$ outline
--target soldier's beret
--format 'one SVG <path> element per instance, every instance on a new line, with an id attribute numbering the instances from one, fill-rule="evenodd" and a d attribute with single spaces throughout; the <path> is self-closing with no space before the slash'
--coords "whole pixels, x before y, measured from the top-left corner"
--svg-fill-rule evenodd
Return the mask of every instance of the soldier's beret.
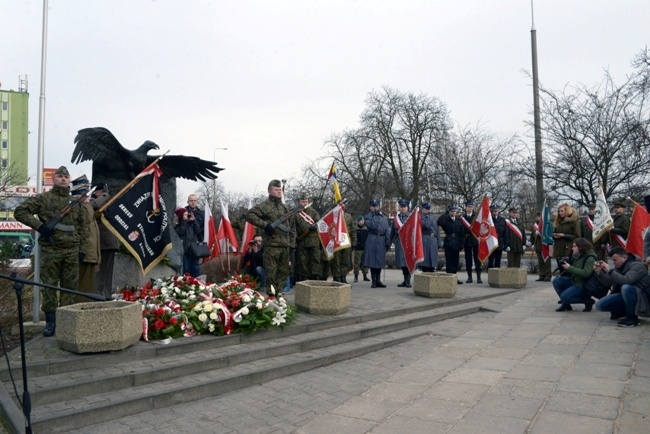
<path id="1" fill-rule="evenodd" d="M 281 187 L 282 185 L 280 180 L 275 179 L 271 181 L 270 182 L 268 187 Z"/>
<path id="2" fill-rule="evenodd" d="M 55 175 L 61 175 L 70 176 L 68 169 L 64 166 L 60 166 L 55 172 L 52 173 Z"/>
<path id="3" fill-rule="evenodd" d="M 379 202 L 376 200 L 372 200 L 369 202 L 369 206 L 379 206 Z"/>
<path id="4" fill-rule="evenodd" d="M 614 208 L 625 208 L 626 206 L 623 202 L 619 201 L 614 203 Z"/>
<path id="5" fill-rule="evenodd" d="M 474 202 L 472 200 L 468 200 L 470 201 L 465 202 L 465 206 L 474 206 Z"/>
<path id="6" fill-rule="evenodd" d="M 430 203 L 426 202 L 422 204 L 421 207 L 425 209 L 431 209 L 431 207 Z"/>
<path id="7" fill-rule="evenodd" d="M 398 203 L 400 207 L 407 207 L 409 204 L 410 203 L 406 200 L 399 200 Z"/>
<path id="8" fill-rule="evenodd" d="M 364 220 L 364 216 L 362 215 L 358 215 L 356 218 L 356 220 L 357 222 L 363 220 Z"/>

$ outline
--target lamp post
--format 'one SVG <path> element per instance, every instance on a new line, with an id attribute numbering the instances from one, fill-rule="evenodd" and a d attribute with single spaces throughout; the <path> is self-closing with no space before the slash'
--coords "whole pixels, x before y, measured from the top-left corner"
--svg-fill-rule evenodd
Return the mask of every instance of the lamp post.
<path id="1" fill-rule="evenodd" d="M 216 211 L 216 179 L 217 178 L 213 179 L 213 196 L 212 211 Z M 218 147 L 213 149 L 213 162 L 216 162 L 216 151 L 221 150 L 227 151 L 229 149 L 226 147 Z"/>

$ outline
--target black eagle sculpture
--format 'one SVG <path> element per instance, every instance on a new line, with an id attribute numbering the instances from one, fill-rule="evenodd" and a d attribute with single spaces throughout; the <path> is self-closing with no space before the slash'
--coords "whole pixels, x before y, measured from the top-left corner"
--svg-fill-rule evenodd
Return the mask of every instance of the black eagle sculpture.
<path id="1" fill-rule="evenodd" d="M 115 195 L 159 156 L 147 154 L 152 150 L 158 150 L 159 146 L 151 141 L 145 141 L 137 150 L 129 150 L 123 147 L 115 137 L 108 129 L 101 127 L 80 129 L 75 139 L 75 148 L 73 152 L 71 162 L 76 164 L 86 161 L 92 161 L 92 183 L 102 183 L 107 184 L 111 195 Z M 181 177 L 189 180 L 203 182 L 217 178 L 217 173 L 225 169 L 217 167 L 217 163 L 190 156 L 176 155 L 166 155 L 157 163 L 163 172 L 160 182 L 160 186 L 165 208 L 169 217 L 173 217 L 176 206 L 176 178 Z M 178 270 L 182 263 L 182 244 L 172 227 L 171 234 L 174 248 L 169 255 L 172 267 Z"/>

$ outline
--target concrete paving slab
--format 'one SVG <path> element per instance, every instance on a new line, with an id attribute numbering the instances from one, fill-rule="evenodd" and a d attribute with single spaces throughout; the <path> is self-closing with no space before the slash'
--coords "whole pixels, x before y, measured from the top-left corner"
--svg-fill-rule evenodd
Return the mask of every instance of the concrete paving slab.
<path id="1" fill-rule="evenodd" d="M 359 396 L 351 399 L 344 404 L 329 412 L 336 415 L 377 422 L 381 422 L 404 407 L 405 403 L 386 399 L 379 399 L 363 396 Z"/>
<path id="2" fill-rule="evenodd" d="M 369 398 L 380 399 L 387 399 L 402 402 L 408 402 L 415 397 L 423 393 L 429 386 L 424 385 L 420 386 L 412 384 L 401 384 L 384 381 L 369 388 L 362 396 Z"/>
<path id="3" fill-rule="evenodd" d="M 473 384 L 494 385 L 498 383 L 498 382 L 506 373 L 502 371 L 498 371 L 482 369 L 475 369 L 462 367 L 457 369 L 441 379 L 440 381 L 466 383 Z"/>
<path id="4" fill-rule="evenodd" d="M 373 434 L 384 434 L 407 433 L 419 434 L 432 433 L 443 433 L 450 429 L 448 425 L 438 422 L 423 420 L 416 418 L 396 415 L 390 418 L 380 425 L 370 431 Z M 330 431 L 330 433 L 336 432 L 338 431 Z"/>
<path id="5" fill-rule="evenodd" d="M 510 378 L 549 382 L 557 382 L 565 375 L 566 369 L 563 367 L 551 366 L 520 365 L 519 365 L 505 375 L 506 378 Z"/>
<path id="6" fill-rule="evenodd" d="M 295 431 L 298 434 L 330 434 L 334 432 L 338 434 L 363 434 L 370 431 L 376 424 L 370 421 L 353 418 L 337 415 L 328 414 L 319 416 Z"/>
<path id="7" fill-rule="evenodd" d="M 532 380 L 505 378 L 490 389 L 488 393 L 495 394 L 505 395 L 513 397 L 523 397 L 539 399 L 547 399 L 555 390 L 557 383 Z"/>
<path id="8" fill-rule="evenodd" d="M 510 417 L 515 414 L 520 419 L 532 420 L 544 403 L 544 399 L 496 394 L 488 394 L 473 407 L 472 411 L 478 413 L 482 413 L 487 415 L 503 417 Z"/>
<path id="9" fill-rule="evenodd" d="M 464 359 L 450 357 L 446 357 L 435 354 L 431 355 L 427 355 L 409 365 L 414 369 L 422 370 L 423 369 L 429 369 L 435 371 L 452 371 L 465 363 Z"/>
<path id="10" fill-rule="evenodd" d="M 412 418 L 416 418 L 421 420 L 439 422 L 447 424 L 451 424 L 460 420 L 471 408 L 471 404 L 460 401 L 443 400 L 424 397 L 408 404 L 398 411 L 396 415 Z"/>
<path id="11" fill-rule="evenodd" d="M 573 392 L 613 397 L 620 398 L 624 391 L 626 385 L 626 381 L 622 381 L 600 378 L 602 379 L 595 379 L 590 376 L 567 375 L 561 379 L 557 389 L 561 391 Z"/>
<path id="12" fill-rule="evenodd" d="M 426 369 L 419 369 L 412 366 L 412 369 L 404 369 L 399 371 L 387 378 L 387 381 L 400 384 L 429 385 L 435 384 L 448 373 L 445 371 L 437 371 Z"/>
<path id="13" fill-rule="evenodd" d="M 431 386 L 428 390 L 424 392 L 423 397 L 432 398 L 440 400 L 444 400 L 457 401 L 472 404 L 477 402 L 481 397 L 487 393 L 491 386 L 476 384 L 445 382 L 441 381 Z"/>
<path id="14" fill-rule="evenodd" d="M 512 369 L 519 361 L 514 359 L 500 358 L 485 357 L 481 355 L 477 355 L 464 365 L 469 368 L 482 369 L 492 370 L 497 371 L 508 371 Z"/>
<path id="15" fill-rule="evenodd" d="M 566 392 L 559 391 L 551 395 L 544 409 L 546 410 L 605 419 L 614 420 L 618 417 L 619 411 L 618 405 L 620 399 L 613 397 L 607 397 L 589 394 Z"/>
<path id="16" fill-rule="evenodd" d="M 521 365 L 529 365 L 540 366 L 555 367 L 568 368 L 575 363 L 578 358 L 577 356 L 569 354 L 528 354 L 521 361 Z"/>
<path id="17" fill-rule="evenodd" d="M 610 420 L 558 412 L 550 411 L 542 411 L 538 416 L 529 434 L 569 433 L 574 434 L 594 434 L 598 433 L 607 434 L 614 432 L 614 422 Z"/>
<path id="18" fill-rule="evenodd" d="M 578 363 L 595 363 L 619 366 L 632 366 L 634 359 L 634 353 L 616 353 L 585 350 L 578 358 Z"/>
<path id="19" fill-rule="evenodd" d="M 632 368 L 623 366 L 615 366 L 597 363 L 579 363 L 572 366 L 567 372 L 568 375 L 586 375 L 598 378 L 626 381 L 630 376 Z"/>
<path id="20" fill-rule="evenodd" d="M 509 348 L 505 352 L 503 348 L 497 347 L 490 347 L 479 353 L 480 355 L 485 357 L 506 358 L 518 360 L 529 354 L 530 350 L 527 349 Z"/>
<path id="21" fill-rule="evenodd" d="M 495 341 L 493 345 L 494 347 L 506 349 L 514 348 L 517 349 L 525 349 L 529 350 L 535 347 L 541 340 L 541 338 L 531 337 L 526 338 L 502 337 Z"/>
<path id="22" fill-rule="evenodd" d="M 470 411 L 461 421 L 453 426 L 446 434 L 525 434 L 531 422 L 525 419 L 510 417 L 492 416 L 481 413 Z"/>

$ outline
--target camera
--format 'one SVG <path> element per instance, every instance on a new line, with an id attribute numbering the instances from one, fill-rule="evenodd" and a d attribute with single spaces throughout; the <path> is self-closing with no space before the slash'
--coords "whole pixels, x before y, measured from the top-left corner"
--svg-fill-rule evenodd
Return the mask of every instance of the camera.
<path id="1" fill-rule="evenodd" d="M 559 261 L 560 264 L 569 263 L 570 263 L 569 257 L 562 257 Z"/>

